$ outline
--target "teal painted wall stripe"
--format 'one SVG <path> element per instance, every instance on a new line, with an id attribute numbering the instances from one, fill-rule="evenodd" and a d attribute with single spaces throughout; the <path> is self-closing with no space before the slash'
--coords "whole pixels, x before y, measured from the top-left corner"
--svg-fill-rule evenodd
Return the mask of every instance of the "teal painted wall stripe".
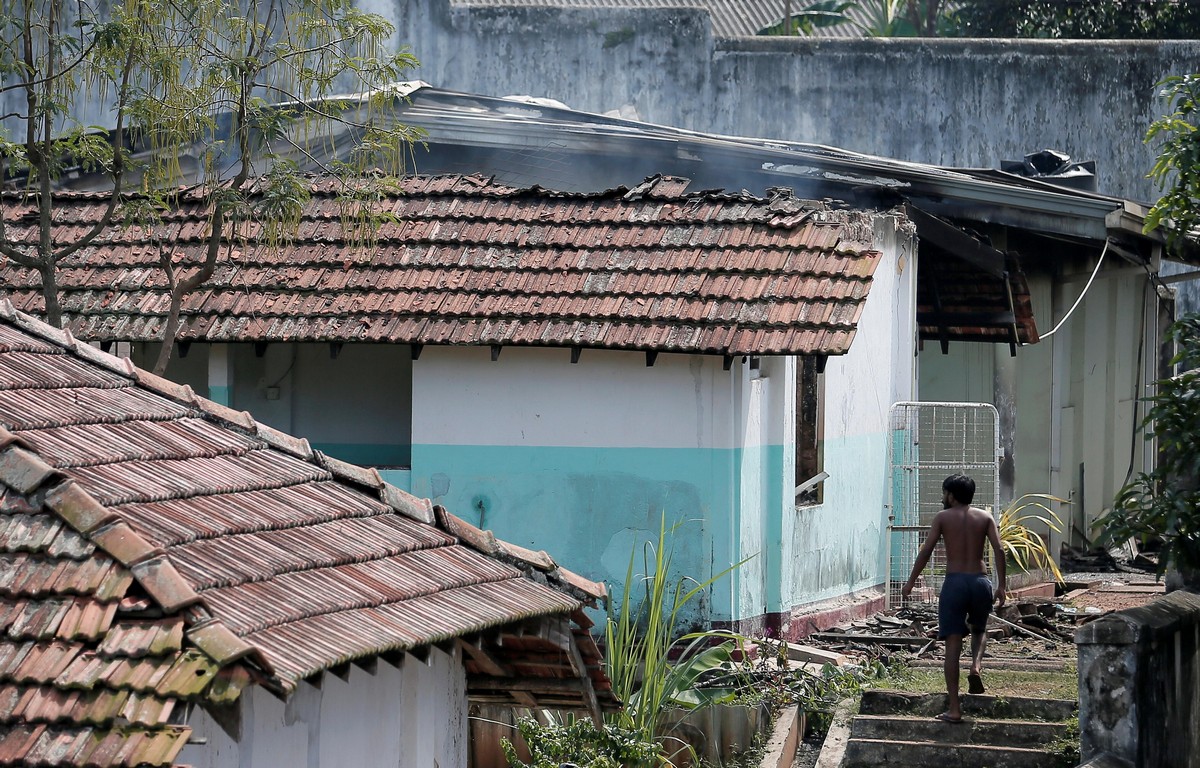
<path id="1" fill-rule="evenodd" d="M 411 470 L 405 469 L 378 469 L 379 474 L 384 481 L 400 489 L 411 493 Z"/>
<path id="2" fill-rule="evenodd" d="M 885 515 L 887 436 L 880 434 L 826 441 L 826 504 L 797 510 L 784 482 L 785 446 L 775 445 L 738 449 L 617 448 L 413 445 L 409 491 L 433 499 L 453 513 L 509 541 L 533 549 L 543 549 L 566 567 L 606 583 L 618 599 L 632 552 L 637 554 L 635 573 L 641 573 L 642 544 L 656 538 L 661 514 L 680 527 L 674 541 L 673 572 L 703 581 L 740 559 L 753 555 L 733 576 L 716 585 L 688 619 L 696 622 L 745 618 L 788 609 L 876 585 L 883 580 L 888 546 Z M 741 507 L 743 497 L 755 508 Z"/>
<path id="3" fill-rule="evenodd" d="M 364 466 L 408 467 L 411 459 L 411 447 L 406 445 L 363 444 L 319 442 L 310 442 L 313 448 L 343 461 Z"/>
<path id="4" fill-rule="evenodd" d="M 568 568 L 606 583 L 619 594 L 632 552 L 637 554 L 635 571 L 641 573 L 643 543 L 656 539 L 663 514 L 669 525 L 681 524 L 673 541 L 672 572 L 702 581 L 730 565 L 737 549 L 729 537 L 728 518 L 733 501 L 732 470 L 738 452 L 727 449 L 687 449 L 413 445 L 412 492 L 443 504 L 448 510 L 510 542 L 534 549 L 543 549 Z M 729 619 L 733 609 L 726 586 L 697 603 L 692 619 Z"/>
<path id="5" fill-rule="evenodd" d="M 231 394 L 232 388 L 228 386 L 208 386 L 207 398 L 222 405 L 231 406 Z"/>

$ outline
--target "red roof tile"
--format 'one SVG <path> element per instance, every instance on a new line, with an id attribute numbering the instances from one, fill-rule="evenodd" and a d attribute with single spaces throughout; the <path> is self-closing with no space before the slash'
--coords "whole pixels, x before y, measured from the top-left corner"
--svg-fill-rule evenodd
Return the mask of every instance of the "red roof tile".
<path id="1" fill-rule="evenodd" d="M 603 587 L 559 568 L 549 555 L 497 542 L 493 535 L 382 482 L 378 473 L 326 457 L 303 442 L 257 424 L 250 416 L 197 399 L 192 391 L 137 371 L 13 310 L 0 300 L 0 554 L 0 764 L 57 765 L 169 764 L 189 733 L 167 722 L 180 701 L 230 702 L 254 675 L 286 693 L 305 677 L 345 662 L 423 646 L 548 617 L 561 622 L 604 595 Z M 600 667 L 598 649 L 583 647 L 590 669 Z M 551 663 L 543 674 L 565 674 Z M 600 684 L 606 706 L 614 701 Z M 551 643 L 552 659 L 563 656 Z"/>
<path id="2" fill-rule="evenodd" d="M 313 180 L 314 193 L 290 246 L 272 249 L 257 241 L 257 226 L 252 226 L 236 258 L 220 264 L 206 286 L 185 298 L 180 341 L 381 341 L 430 344 L 532 344 L 728 354 L 842 354 L 848 348 L 879 254 L 844 240 L 859 215 L 781 196 L 763 199 L 743 194 L 685 193 L 682 179 L 654 179 L 636 189 L 581 195 L 505 187 L 477 177 L 405 178 L 396 197 L 385 205 L 398 219 L 382 224 L 369 251 L 348 244 L 327 180 Z M 197 263 L 204 248 L 207 206 L 202 198 L 189 194 L 156 231 L 116 226 L 61 262 L 58 278 L 70 330 L 82 339 L 158 341 L 169 304 L 151 237 L 172 241 L 185 263 Z M 72 242 L 99 214 L 104 200 L 96 194 L 58 193 L 56 238 Z M 38 276 L 10 261 L 0 271 L 0 279 L 17 309 L 38 313 L 42 307 Z M 5 234 L 12 242 L 33 242 L 35 221 L 7 221 Z M 38 357 L 18 354 L 0 380 L 22 380 Z M 111 386 L 112 376 L 99 374 L 94 386 Z M 614 335 L 602 331 L 614 326 L 629 330 Z"/>

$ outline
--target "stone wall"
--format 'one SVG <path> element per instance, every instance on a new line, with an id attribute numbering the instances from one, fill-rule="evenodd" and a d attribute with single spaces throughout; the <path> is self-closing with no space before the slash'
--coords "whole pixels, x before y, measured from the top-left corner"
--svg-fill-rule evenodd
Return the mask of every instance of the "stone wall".
<path id="1" fill-rule="evenodd" d="M 1085 761 L 1107 753 L 1142 768 L 1195 768 L 1200 765 L 1200 701 L 1195 693 L 1200 689 L 1200 594 L 1177 590 L 1145 606 L 1111 614 L 1086 625 L 1077 631 L 1080 708 L 1081 752 Z"/>

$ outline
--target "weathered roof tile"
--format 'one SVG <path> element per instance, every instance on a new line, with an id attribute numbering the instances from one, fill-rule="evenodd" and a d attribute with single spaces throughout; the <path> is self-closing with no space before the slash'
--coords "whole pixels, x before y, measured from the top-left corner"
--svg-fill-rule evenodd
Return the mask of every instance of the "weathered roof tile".
<path id="1" fill-rule="evenodd" d="M 56 475 L 55 469 L 32 453 L 22 448 L 11 446 L 0 452 L 0 482 L 23 494 L 31 493 L 47 480 Z"/>
<path id="2" fill-rule="evenodd" d="M 183 619 L 179 616 L 172 616 L 155 620 L 125 620 L 113 624 L 98 647 L 96 653 L 105 656 L 126 656 L 134 658 L 145 656 L 164 656 L 181 650 L 184 627 Z"/>
<path id="3" fill-rule="evenodd" d="M 58 485 L 46 494 L 46 504 L 78 532 L 88 534 L 105 524 L 117 518 L 112 512 L 100 504 L 78 484 L 73 482 L 66 482 Z"/>
<path id="4" fill-rule="evenodd" d="M 158 550 L 124 521 L 116 520 L 89 533 L 91 540 L 119 562 L 125 565 L 130 565 L 148 558 Z"/>
<path id="5" fill-rule="evenodd" d="M 722 305 L 771 302 L 861 305 L 880 254 L 842 242 L 862 214 L 826 209 L 823 203 L 707 192 L 687 193 L 684 179 L 648 179 L 658 196 L 651 200 L 619 190 L 583 195 L 506 187 L 478 177 L 439 178 L 406 177 L 389 206 L 400 220 L 382 224 L 370 258 L 362 258 L 349 246 L 326 182 L 318 178 L 294 240 L 285 248 L 267 247 L 252 227 L 235 271 L 222 264 L 204 289 L 185 296 L 179 339 L 211 341 L 380 341 L 411 344 L 528 344 L 728 354 L 839 354 L 845 352 L 855 327 L 830 311 L 820 320 L 805 320 L 794 314 L 748 318 L 738 311 L 717 311 Z M 115 227 L 63 261 L 59 279 L 72 332 L 86 340 L 159 340 L 169 305 L 165 281 L 146 238 L 175 237 L 182 231 L 202 232 L 207 213 L 205 199 L 186 195 L 157 232 Z M 35 274 L 11 263 L 0 272 L 19 308 L 37 312 L 42 304 Z M 776 347 L 716 345 L 713 340 L 755 339 L 729 332 L 749 327 L 789 330 Z M 63 192 L 55 204 L 60 215 L 85 221 L 95 197 Z M 143 384 L 183 403 L 194 402 L 190 391 L 135 372 Z M 198 236 L 178 244 L 185 260 L 199 261 L 205 242 Z M 5 227 L 10 237 L 18 240 L 35 225 L 18 219 Z M 246 418 L 217 406 L 201 406 L 247 428 Z M 686 313 L 673 314 L 652 298 L 686 303 Z M 616 326 L 636 329 L 635 333 L 607 333 Z M 78 237 L 68 226 L 56 236 Z M 99 360 L 93 349 L 80 354 Z"/>

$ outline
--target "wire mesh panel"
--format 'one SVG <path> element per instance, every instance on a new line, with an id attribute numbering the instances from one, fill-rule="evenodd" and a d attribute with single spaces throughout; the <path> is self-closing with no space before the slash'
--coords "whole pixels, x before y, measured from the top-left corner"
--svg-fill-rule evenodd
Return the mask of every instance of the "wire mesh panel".
<path id="1" fill-rule="evenodd" d="M 890 446 L 889 551 L 887 598 L 889 606 L 900 605 L 902 588 L 930 528 L 933 517 L 943 508 L 942 482 L 951 474 L 962 473 L 972 477 L 977 485 L 972 505 L 999 514 L 999 422 L 997 409 L 990 404 L 918 402 L 901 402 L 893 405 L 890 412 L 891 442 Z M 939 543 L 911 599 L 928 602 L 936 598 L 946 573 L 944 547 Z"/>

